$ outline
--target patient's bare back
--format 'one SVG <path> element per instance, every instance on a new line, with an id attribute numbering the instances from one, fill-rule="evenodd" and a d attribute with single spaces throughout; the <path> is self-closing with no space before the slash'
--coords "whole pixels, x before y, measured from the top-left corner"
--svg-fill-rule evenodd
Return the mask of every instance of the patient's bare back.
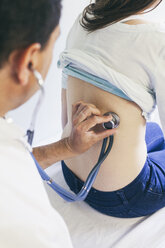
<path id="1" fill-rule="evenodd" d="M 67 108 L 68 122 L 64 129 L 63 136 L 64 137 L 69 135 L 71 128 L 72 104 L 80 100 L 93 104 L 98 108 L 99 108 L 102 114 L 109 112 L 115 112 L 120 118 L 120 124 L 117 131 L 114 136 L 114 141 L 112 149 L 108 157 L 102 165 L 93 187 L 99 190 L 106 191 L 112 191 L 117 190 L 125 186 L 135 179 L 140 172 L 145 162 L 147 154 L 145 140 L 145 126 L 146 122 L 141 113 L 141 109 L 134 103 L 100 89 L 77 78 L 70 77 L 68 78 L 67 101 Z M 99 142 L 86 152 L 74 158 L 65 161 L 67 165 L 78 177 L 84 181 L 91 170 L 97 161 L 100 151 L 102 142 Z M 102 127 L 96 127 L 97 129 Z"/>

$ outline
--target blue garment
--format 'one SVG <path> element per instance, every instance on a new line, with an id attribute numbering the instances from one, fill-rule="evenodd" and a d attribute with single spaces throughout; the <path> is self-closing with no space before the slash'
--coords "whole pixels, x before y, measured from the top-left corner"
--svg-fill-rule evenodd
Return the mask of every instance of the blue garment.
<path id="1" fill-rule="evenodd" d="M 64 73 L 67 75 L 78 78 L 87 82 L 103 90 L 118 96 L 125 99 L 129 101 L 132 101 L 124 92 L 114 85 L 110 83 L 110 82 L 85 71 L 72 67 L 74 66 L 70 64 L 63 69 L 63 73 Z M 64 82 L 62 83 L 66 84 L 66 82 Z M 66 78 L 63 80 L 67 80 Z"/>
<path id="2" fill-rule="evenodd" d="M 158 124 L 154 123 L 147 123 L 146 132 L 146 142 L 148 155 L 145 163 L 143 168 L 138 176 L 129 184 L 123 188 L 119 190 L 111 192 L 104 192 L 91 188 L 90 192 L 85 200 L 85 202 L 98 211 L 104 214 L 111 216 L 124 218 L 128 218 L 144 216 L 149 215 L 153 213 L 161 208 L 165 206 L 165 143 L 163 134 L 161 129 Z M 83 181 L 78 178 L 66 165 L 62 160 L 62 168 L 65 179 L 67 183 L 70 188 L 74 193 L 78 193 L 83 185 Z"/>

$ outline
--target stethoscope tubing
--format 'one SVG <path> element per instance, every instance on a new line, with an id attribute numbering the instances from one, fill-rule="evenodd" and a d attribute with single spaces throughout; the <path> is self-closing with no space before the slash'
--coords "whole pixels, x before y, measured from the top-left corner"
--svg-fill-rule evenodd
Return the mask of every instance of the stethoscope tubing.
<path id="1" fill-rule="evenodd" d="M 109 143 L 106 152 L 105 149 L 107 145 L 108 139 L 108 138 L 105 138 L 103 141 L 102 147 L 98 161 L 94 167 L 89 174 L 86 180 L 78 194 L 76 195 L 70 192 L 63 188 L 54 181 L 53 180 L 53 179 L 49 177 L 45 171 L 43 170 L 34 157 L 33 153 L 32 155 L 33 159 L 35 162 L 38 170 L 43 180 L 46 181 L 49 186 L 55 191 L 65 200 L 69 202 L 78 201 L 83 201 L 87 196 L 96 178 L 99 171 L 101 165 L 108 155 L 112 147 L 113 141 L 113 136 L 110 136 L 109 139 Z"/>

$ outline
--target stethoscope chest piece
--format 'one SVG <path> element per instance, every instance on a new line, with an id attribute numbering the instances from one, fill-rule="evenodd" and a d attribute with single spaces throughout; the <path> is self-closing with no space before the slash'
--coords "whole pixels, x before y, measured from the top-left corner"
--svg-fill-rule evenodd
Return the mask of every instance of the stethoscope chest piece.
<path id="1" fill-rule="evenodd" d="M 118 127 L 120 123 L 120 119 L 118 115 L 116 113 L 112 112 L 108 112 L 103 115 L 105 116 L 111 115 L 112 116 L 112 120 L 108 122 L 102 124 L 102 125 L 104 129 L 112 129 Z"/>

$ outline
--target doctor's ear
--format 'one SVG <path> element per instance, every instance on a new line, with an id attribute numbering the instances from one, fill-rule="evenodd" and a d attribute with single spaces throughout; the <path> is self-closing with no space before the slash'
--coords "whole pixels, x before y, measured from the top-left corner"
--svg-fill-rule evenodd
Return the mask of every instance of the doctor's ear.
<path id="1" fill-rule="evenodd" d="M 25 49 L 17 50 L 11 53 L 10 57 L 9 58 L 9 62 L 11 66 L 12 70 L 12 74 L 13 74 L 17 82 L 23 86 L 25 86 L 28 84 L 30 76 L 32 71 L 31 69 L 32 67 L 35 68 L 39 67 L 40 57 L 41 45 L 38 43 L 34 43 Z"/>

